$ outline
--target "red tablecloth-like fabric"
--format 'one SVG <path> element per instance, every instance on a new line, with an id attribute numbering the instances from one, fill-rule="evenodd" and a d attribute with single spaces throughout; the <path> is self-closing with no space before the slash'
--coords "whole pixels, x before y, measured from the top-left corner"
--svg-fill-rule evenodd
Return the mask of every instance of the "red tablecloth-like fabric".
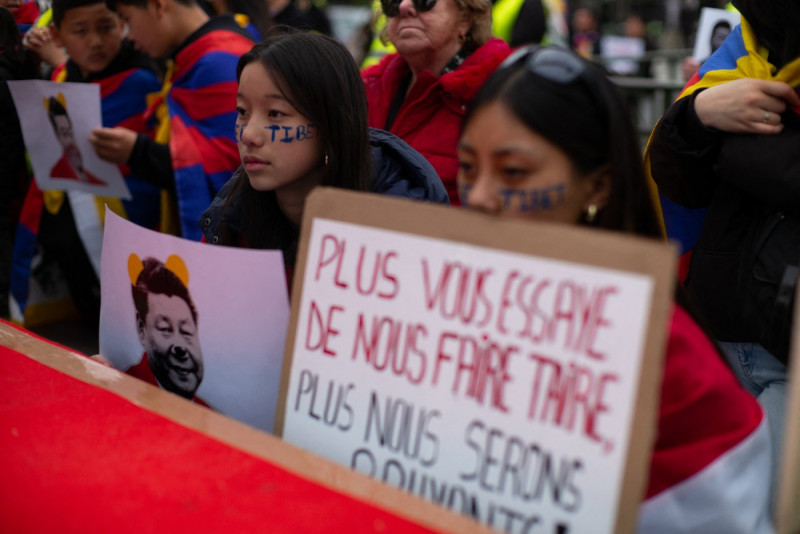
<path id="1" fill-rule="evenodd" d="M 0 346 L 0 533 L 106 532 L 143 534 L 149 532 L 387 532 L 417 533 L 431 531 L 390 513 L 297 476 L 285 470 L 141 408 L 112 393 L 87 384 L 37 362 L 9 348 Z"/>

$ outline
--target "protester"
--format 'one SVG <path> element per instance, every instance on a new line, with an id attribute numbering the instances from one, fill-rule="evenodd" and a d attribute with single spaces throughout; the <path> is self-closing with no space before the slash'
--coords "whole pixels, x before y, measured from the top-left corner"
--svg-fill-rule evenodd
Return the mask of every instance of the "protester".
<path id="1" fill-rule="evenodd" d="M 369 110 L 369 125 L 395 133 L 427 158 L 436 170 L 454 204 L 458 204 L 456 182 L 457 164 L 455 152 L 459 128 L 466 106 L 486 78 L 509 52 L 508 45 L 500 39 L 491 37 L 491 5 L 488 0 L 383 0 L 382 8 L 388 19 L 386 33 L 398 52 L 385 57 L 379 64 L 365 70 L 362 74 L 366 87 Z"/>
<path id="2" fill-rule="evenodd" d="M 521 48 L 496 71 L 474 100 L 465 120 L 458 153 L 460 162 L 459 185 L 465 205 L 471 209 L 526 220 L 572 224 L 657 238 L 660 232 L 643 173 L 636 134 L 619 94 L 600 68 L 561 48 Z M 658 424 L 645 499 L 639 511 L 639 532 L 727 532 L 755 533 L 772 531 L 767 503 L 771 452 L 766 424 L 758 403 L 738 385 L 710 340 L 694 320 L 679 289 L 673 309 L 664 366 Z M 549 202 L 523 202 L 535 193 Z"/>
<path id="3" fill-rule="evenodd" d="M 512 47 L 516 47 L 526 44 L 559 44 L 566 45 L 567 37 L 567 25 L 565 15 L 564 3 L 559 1 L 545 0 L 494 0 L 492 11 L 492 34 L 504 40 Z"/>
<path id="4" fill-rule="evenodd" d="M 600 33 L 598 17 L 594 11 L 588 6 L 579 6 L 572 12 L 571 23 L 571 47 L 577 54 L 587 59 L 592 59 L 600 54 Z"/>
<path id="5" fill-rule="evenodd" d="M 9 319 L 8 299 L 11 271 L 11 261 L 14 239 L 14 231 L 24 196 L 30 177 L 28 173 L 23 139 L 18 115 L 6 82 L 34 78 L 36 74 L 34 65 L 23 46 L 17 24 L 12 14 L 5 7 L 0 7 L 0 148 L 0 227 L 0 318 Z"/>
<path id="6" fill-rule="evenodd" d="M 800 255 L 797 245 L 800 238 L 800 192 L 796 185 L 800 133 L 799 100 L 794 88 L 800 84 L 800 35 L 796 32 L 800 11 L 795 3 L 784 0 L 735 1 L 743 22 L 708 60 L 656 127 L 649 152 L 651 171 L 662 195 L 681 206 L 707 209 L 700 233 L 692 252 L 687 289 L 709 321 L 712 332 L 742 384 L 757 397 L 767 413 L 774 450 L 774 472 L 777 477 L 785 417 L 788 352 Z"/>
<path id="7" fill-rule="evenodd" d="M 30 322 L 37 311 L 28 309 L 30 279 L 38 244 L 48 256 L 55 260 L 63 274 L 73 300 L 86 323 L 94 330 L 98 327 L 100 298 L 97 269 L 100 263 L 99 251 L 102 245 L 102 224 L 106 203 L 117 213 L 144 227 L 157 228 L 160 223 L 160 189 L 148 184 L 123 165 L 120 169 L 132 196 L 130 200 L 121 201 L 116 198 L 95 198 L 91 209 L 78 214 L 82 223 L 78 224 L 73 210 L 74 194 L 61 191 L 41 191 L 35 183 L 31 183 L 23 208 L 22 221 L 17 230 L 12 287 L 12 294 L 24 322 Z M 100 86 L 103 125 L 110 127 L 121 125 L 145 136 L 150 133 L 142 115 L 147 106 L 148 95 L 157 91 L 160 85 L 152 62 L 147 56 L 134 50 L 132 44 L 123 38 L 123 25 L 119 17 L 100 0 L 54 0 L 52 26 L 48 29 L 54 45 L 67 51 L 70 59 L 54 71 L 54 80 L 60 82 L 95 83 Z M 83 171 L 80 155 L 71 134 L 70 116 L 74 117 L 80 110 L 70 109 L 67 117 L 63 98 L 48 101 L 48 113 L 54 126 L 59 120 L 64 127 L 56 129 L 63 134 L 58 136 L 64 147 L 64 154 L 53 171 L 60 177 L 76 176 L 92 183 L 103 183 L 103 176 L 95 177 Z"/>
<path id="8" fill-rule="evenodd" d="M 366 100 L 357 65 L 343 44 L 320 34 L 296 32 L 274 36 L 241 57 L 237 70 L 239 85 L 236 131 L 243 166 L 225 186 L 201 219 L 200 225 L 208 242 L 236 246 L 281 249 L 289 272 L 294 264 L 304 201 L 311 189 L 319 185 L 375 192 L 447 203 L 447 196 L 432 167 L 406 144 L 386 132 L 368 130 Z M 340 97 L 348 94 L 346 106 Z"/>
<path id="9" fill-rule="evenodd" d="M 256 42 L 261 41 L 268 33 L 274 24 L 266 0 L 211 0 L 210 5 L 216 15 L 233 14 L 240 26 L 246 28 Z"/>
<path id="10" fill-rule="evenodd" d="M 108 7 L 117 11 L 128 26 L 129 38 L 152 57 L 167 59 L 169 68 L 160 94 L 148 111 L 160 121 L 155 140 L 122 127 L 95 129 L 90 139 L 99 156 L 108 161 L 128 164 L 136 174 L 147 177 L 152 183 L 169 191 L 175 196 L 179 229 L 167 228 L 162 229 L 178 232 L 185 238 L 199 240 L 201 236 L 196 220 L 240 163 L 231 129 L 235 110 L 235 67 L 239 56 L 252 48 L 253 42 L 249 34 L 229 15 L 210 18 L 195 0 L 106 0 Z"/>
<path id="11" fill-rule="evenodd" d="M 276 24 L 293 28 L 304 31 L 310 31 L 327 35 L 332 35 L 332 30 L 331 23 L 323 7 L 318 6 L 314 1 L 308 0 L 267 0 L 270 13 Z"/>

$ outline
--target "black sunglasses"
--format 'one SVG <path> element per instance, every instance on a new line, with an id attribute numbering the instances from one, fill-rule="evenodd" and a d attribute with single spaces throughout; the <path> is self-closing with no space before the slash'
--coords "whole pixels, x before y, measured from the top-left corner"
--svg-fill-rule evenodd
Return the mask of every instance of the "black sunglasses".
<path id="1" fill-rule="evenodd" d="M 525 60 L 525 67 L 528 72 L 554 83 L 561 85 L 570 85 L 581 81 L 588 91 L 600 118 L 605 122 L 608 116 L 605 110 L 605 106 L 600 96 L 603 92 L 596 73 L 590 72 L 590 65 L 575 54 L 567 49 L 551 46 L 527 45 L 516 50 L 505 59 L 498 69 L 499 70 L 512 66 Z"/>
<path id="2" fill-rule="evenodd" d="M 381 4 L 383 12 L 387 17 L 396 17 L 399 13 L 399 7 L 402 1 L 403 0 L 381 0 Z M 412 0 L 414 8 L 417 12 L 426 12 L 431 10 L 436 4 L 437 0 Z"/>

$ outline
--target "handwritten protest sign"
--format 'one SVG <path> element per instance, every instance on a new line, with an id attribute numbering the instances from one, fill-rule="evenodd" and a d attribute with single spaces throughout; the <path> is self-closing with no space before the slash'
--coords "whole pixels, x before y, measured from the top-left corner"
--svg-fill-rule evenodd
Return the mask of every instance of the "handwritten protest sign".
<path id="1" fill-rule="evenodd" d="M 669 245 L 563 226 L 533 225 L 457 210 L 351 192 L 319 190 L 307 202 L 298 261 L 277 431 L 288 441 L 508 532 L 631 532 L 645 483 L 657 404 L 674 255 Z"/>
<path id="2" fill-rule="evenodd" d="M 54 82 L 41 80 L 8 81 L 9 88 L 19 117 L 26 149 L 29 155 L 38 187 L 42 190 L 57 190 L 76 191 L 109 197 L 132 198 L 117 165 L 104 161 L 97 156 L 88 139 L 92 129 L 102 126 L 100 90 L 99 85 L 87 83 Z"/>
<path id="3" fill-rule="evenodd" d="M 262 430 L 273 431 L 289 311 L 283 259 L 280 251 L 243 249 L 202 244 L 138 227 L 107 210 L 101 272 L 100 354 L 119 369 Z M 139 298 L 133 286 L 141 289 Z"/>

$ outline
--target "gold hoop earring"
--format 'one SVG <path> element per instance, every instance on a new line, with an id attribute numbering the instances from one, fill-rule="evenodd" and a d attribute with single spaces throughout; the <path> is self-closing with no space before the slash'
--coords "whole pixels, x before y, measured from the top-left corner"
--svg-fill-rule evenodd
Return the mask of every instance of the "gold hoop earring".
<path id="1" fill-rule="evenodd" d="M 328 164 L 329 158 L 328 160 L 328 155 L 329 154 L 325 153 L 324 158 L 324 165 L 327 166 Z"/>
<path id="2" fill-rule="evenodd" d="M 592 203 L 587 207 L 586 220 L 590 224 L 594 223 L 596 218 L 598 209 L 596 204 Z"/>

